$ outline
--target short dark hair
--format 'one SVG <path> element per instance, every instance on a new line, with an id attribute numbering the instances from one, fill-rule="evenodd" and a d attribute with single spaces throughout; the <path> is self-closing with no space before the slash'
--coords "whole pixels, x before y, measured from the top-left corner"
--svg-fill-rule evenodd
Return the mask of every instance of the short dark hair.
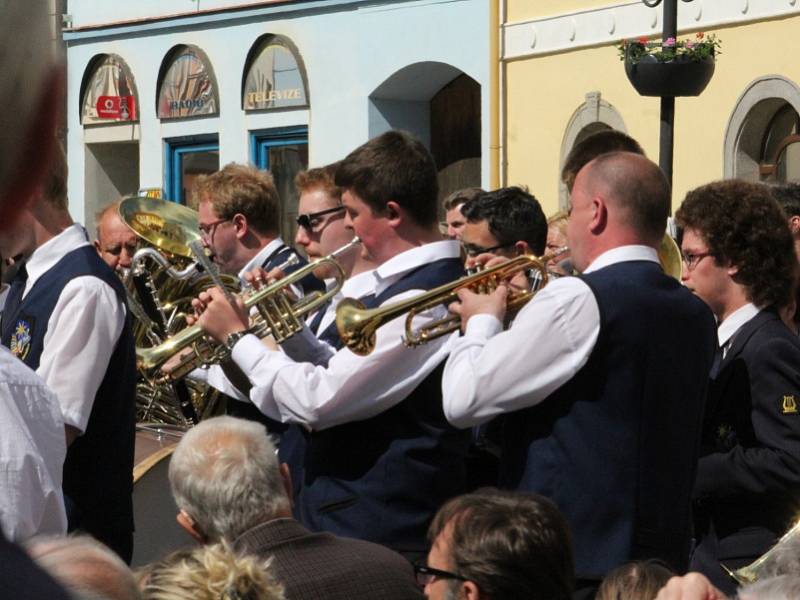
<path id="1" fill-rule="evenodd" d="M 511 244 L 525 240 L 536 255 L 542 255 L 546 246 L 547 232 L 547 220 L 537 199 L 524 188 L 513 186 L 482 193 L 472 200 L 465 203 L 461 211 L 468 222 L 473 223 L 486 220 L 491 234 L 497 239 L 499 244 Z"/>
<path id="2" fill-rule="evenodd" d="M 340 163 L 336 162 L 322 167 L 310 169 L 298 172 L 294 180 L 295 187 L 299 195 L 314 190 L 322 190 L 339 204 L 341 204 L 342 189 L 335 184 L 335 176 Z"/>
<path id="3" fill-rule="evenodd" d="M 733 280 L 745 287 L 748 299 L 758 306 L 784 306 L 790 301 L 797 267 L 797 262 L 790 230 L 783 212 L 766 185 L 737 180 L 726 180 L 703 185 L 689 192 L 675 215 L 678 225 L 683 229 L 695 229 L 708 246 L 709 251 L 719 265 L 730 264 L 738 269 Z"/>
<path id="4" fill-rule="evenodd" d="M 587 137 L 572 148 L 568 154 L 561 172 L 561 178 L 571 193 L 577 174 L 583 167 L 597 157 L 603 154 L 616 151 L 630 152 L 636 154 L 645 155 L 643 149 L 635 139 L 622 132 L 612 129 L 595 133 Z"/>
<path id="5" fill-rule="evenodd" d="M 642 155 L 622 151 L 602 154 L 593 160 L 586 168 L 587 179 L 594 185 L 604 187 L 609 200 L 613 202 L 620 210 L 630 227 L 644 240 L 654 244 L 659 242 L 664 235 L 670 210 L 670 186 L 662 170 L 654 163 Z"/>
<path id="6" fill-rule="evenodd" d="M 445 198 L 443 202 L 443 207 L 446 212 L 460 205 L 470 201 L 476 198 L 485 192 L 482 188 L 474 187 L 455 190 Z"/>
<path id="7" fill-rule="evenodd" d="M 795 216 L 800 216 L 800 183 L 786 183 L 769 187 L 773 196 L 776 200 L 783 210 L 787 218 Z"/>
<path id="8" fill-rule="evenodd" d="M 493 599 L 512 598 L 537 598 L 570 599 L 574 585 L 574 568 L 571 539 L 566 520 L 553 502 L 537 494 L 506 492 L 488 487 L 476 492 L 460 496 L 447 502 L 436 514 L 427 533 L 432 543 L 446 528 L 449 534 L 450 561 L 454 572 L 475 583 L 486 596 Z"/>
<path id="9" fill-rule="evenodd" d="M 341 163 L 335 178 L 336 185 L 344 189 L 350 189 L 377 214 L 383 211 L 388 201 L 394 201 L 407 211 L 412 219 L 419 225 L 428 226 L 437 222 L 438 176 L 435 162 L 429 150 L 417 139 L 407 132 L 392 130 L 370 140 L 350 153 Z"/>
<path id="10" fill-rule="evenodd" d="M 272 176 L 268 171 L 242 164 L 230 163 L 220 170 L 211 174 L 198 176 L 194 189 L 195 203 L 207 201 L 213 205 L 215 213 L 222 219 L 231 219 L 238 213 L 245 216 L 250 227 L 260 234 L 274 234 L 279 231 L 280 215 L 280 199 Z"/>
<path id="11" fill-rule="evenodd" d="M 623 564 L 609 572 L 602 581 L 597 593 L 596 600 L 617 600 L 623 598 L 627 600 L 651 600 L 656 597 L 659 591 L 675 573 L 667 564 L 657 558 L 639 561 L 634 561 Z"/>

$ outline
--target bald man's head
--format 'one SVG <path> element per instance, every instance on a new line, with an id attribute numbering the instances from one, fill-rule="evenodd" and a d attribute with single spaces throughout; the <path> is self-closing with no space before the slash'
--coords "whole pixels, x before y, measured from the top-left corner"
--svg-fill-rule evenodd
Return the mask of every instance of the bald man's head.
<path id="1" fill-rule="evenodd" d="M 581 173 L 584 185 L 594 193 L 603 197 L 609 209 L 609 215 L 619 224 L 629 228 L 644 242 L 656 246 L 663 236 L 670 208 L 670 190 L 668 182 L 662 170 L 654 163 L 642 155 L 628 152 L 613 152 L 601 155 L 586 165 Z"/>
<path id="2" fill-rule="evenodd" d="M 113 269 L 117 270 L 130 268 L 133 256 L 138 248 L 138 237 L 131 228 L 126 225 L 119 215 L 119 201 L 110 204 L 96 215 L 97 231 L 97 238 L 94 243 L 96 249 L 103 260 Z"/>

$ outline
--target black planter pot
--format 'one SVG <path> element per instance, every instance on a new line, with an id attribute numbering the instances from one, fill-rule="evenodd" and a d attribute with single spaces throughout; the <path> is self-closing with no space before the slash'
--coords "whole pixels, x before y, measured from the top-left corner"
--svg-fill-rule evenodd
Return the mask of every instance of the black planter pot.
<path id="1" fill-rule="evenodd" d="M 715 68 L 715 61 L 713 57 L 698 61 L 679 58 L 668 62 L 660 62 L 651 56 L 644 56 L 635 65 L 627 57 L 625 61 L 625 69 L 627 77 L 638 93 L 643 96 L 697 96 L 704 90 L 711 79 Z"/>

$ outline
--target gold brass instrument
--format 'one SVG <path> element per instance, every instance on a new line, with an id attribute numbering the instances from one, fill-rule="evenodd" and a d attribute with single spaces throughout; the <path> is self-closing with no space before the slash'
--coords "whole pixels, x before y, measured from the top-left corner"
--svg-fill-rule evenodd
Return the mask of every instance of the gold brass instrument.
<path id="1" fill-rule="evenodd" d="M 339 303 L 336 310 L 336 324 L 342 341 L 353 353 L 364 356 L 374 351 L 377 328 L 403 314 L 407 313 L 404 342 L 407 346 L 416 346 L 455 331 L 460 328 L 460 317 L 453 315 L 432 322 L 420 329 L 414 329 L 413 320 L 420 313 L 456 301 L 458 290 L 469 289 L 478 293 L 490 293 L 502 282 L 521 272 L 536 271 L 541 288 L 548 282 L 546 263 L 554 256 L 548 255 L 540 257 L 522 255 L 496 266 L 481 270 L 404 301 L 367 310 L 362 303 L 352 298 L 346 298 Z M 511 315 L 530 300 L 535 292 L 523 291 L 510 294 L 507 303 L 507 310 Z"/>
<path id="2" fill-rule="evenodd" d="M 786 573 L 780 573 L 775 570 L 774 560 L 779 553 L 784 549 L 788 547 L 792 547 L 796 548 L 798 543 L 798 536 L 800 536 L 800 519 L 780 539 L 771 549 L 753 562 L 746 566 L 735 570 L 731 570 L 723 564 L 720 564 L 727 574 L 731 577 L 740 585 L 752 583 L 760 579 Z"/>
<path id="3" fill-rule="evenodd" d="M 167 336 L 186 327 L 186 315 L 191 313 L 191 301 L 199 292 L 215 284 L 208 270 L 198 269 L 189 244 L 200 241 L 197 212 L 172 202 L 147 197 L 128 197 L 121 202 L 118 213 L 122 221 L 139 236 L 144 245 L 133 257 L 130 270 L 122 274 L 133 319 L 134 340 L 137 347 L 159 345 Z M 181 389 L 155 381 L 149 372 L 140 370 L 137 385 L 137 420 L 186 427 L 196 421 L 217 413 L 219 393 L 205 384 L 189 381 L 181 384 Z M 238 290 L 238 278 L 221 275 L 227 287 Z"/>
<path id="4" fill-rule="evenodd" d="M 658 249 L 658 255 L 659 261 L 665 273 L 680 282 L 682 275 L 682 269 L 683 265 L 680 250 L 675 240 L 667 233 L 665 233 Z"/>
<path id="5" fill-rule="evenodd" d="M 250 311 L 257 311 L 250 321 L 250 331 L 259 337 L 271 335 L 278 344 L 304 328 L 302 317 L 315 311 L 332 299 L 340 290 L 345 278 L 345 274 L 336 259 L 361 243 L 358 237 L 327 256 L 311 262 L 302 268 L 260 289 L 249 292 L 244 299 L 244 305 Z M 168 381 L 179 379 L 195 368 L 220 362 L 228 356 L 228 349 L 207 336 L 200 325 L 196 324 L 182 330 L 154 348 L 136 348 L 138 368 L 151 372 L 158 370 L 167 360 L 189 348 L 193 350 L 180 358 L 180 362 L 172 368 L 169 374 L 163 372 L 159 380 Z M 327 265 L 334 270 L 335 285 L 325 292 L 313 292 L 294 302 L 286 293 L 289 288 L 323 265 Z"/>

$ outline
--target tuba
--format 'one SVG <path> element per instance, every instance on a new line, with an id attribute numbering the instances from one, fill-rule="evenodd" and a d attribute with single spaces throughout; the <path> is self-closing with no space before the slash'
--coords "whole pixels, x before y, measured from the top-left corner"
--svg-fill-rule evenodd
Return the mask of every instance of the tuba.
<path id="1" fill-rule="evenodd" d="M 460 317 L 453 315 L 432 322 L 420 329 L 416 329 L 413 322 L 416 316 L 435 307 L 456 301 L 458 290 L 469 289 L 478 293 L 490 293 L 501 283 L 519 273 L 533 271 L 539 284 L 537 290 L 542 288 L 548 281 L 547 263 L 554 255 L 541 256 L 522 255 L 508 261 L 466 276 L 404 301 L 367 310 L 362 303 L 352 298 L 346 298 L 339 303 L 336 310 L 336 325 L 343 343 L 355 354 L 366 356 L 374 350 L 377 329 L 387 322 L 406 313 L 404 344 L 408 346 L 417 346 L 460 329 Z M 536 292 L 527 290 L 509 294 L 507 308 L 508 314 L 514 314 L 531 299 Z"/>
<path id="2" fill-rule="evenodd" d="M 304 328 L 303 317 L 316 311 L 329 302 L 340 291 L 345 279 L 344 271 L 336 259 L 361 243 L 357 236 L 352 241 L 325 257 L 316 260 L 286 276 L 260 289 L 244 292 L 244 305 L 252 312 L 249 331 L 259 337 L 272 336 L 278 344 Z M 137 363 L 140 369 L 155 375 L 157 381 L 166 382 L 178 380 L 196 368 L 217 364 L 227 358 L 229 350 L 209 337 L 197 323 L 183 329 L 157 346 L 150 348 L 137 348 Z M 314 292 L 294 301 L 287 293 L 290 287 L 326 264 L 334 269 L 335 285 L 324 293 Z M 161 366 L 175 355 L 180 356 L 178 363 L 167 373 L 161 371 Z"/>
<path id="3" fill-rule="evenodd" d="M 134 341 L 137 347 L 155 346 L 174 333 L 185 327 L 187 314 L 191 314 L 191 300 L 201 291 L 213 285 L 221 278 L 227 287 L 238 290 L 238 280 L 199 267 L 190 245 L 200 241 L 197 213 L 189 208 L 172 202 L 146 197 L 129 197 L 120 202 L 119 215 L 122 221 L 137 234 L 144 244 L 132 258 L 131 268 L 122 275 L 133 320 Z M 137 386 L 137 421 L 152 422 L 186 427 L 219 412 L 219 392 L 201 383 L 188 381 L 179 385 L 166 384 L 157 381 L 140 368 Z"/>

